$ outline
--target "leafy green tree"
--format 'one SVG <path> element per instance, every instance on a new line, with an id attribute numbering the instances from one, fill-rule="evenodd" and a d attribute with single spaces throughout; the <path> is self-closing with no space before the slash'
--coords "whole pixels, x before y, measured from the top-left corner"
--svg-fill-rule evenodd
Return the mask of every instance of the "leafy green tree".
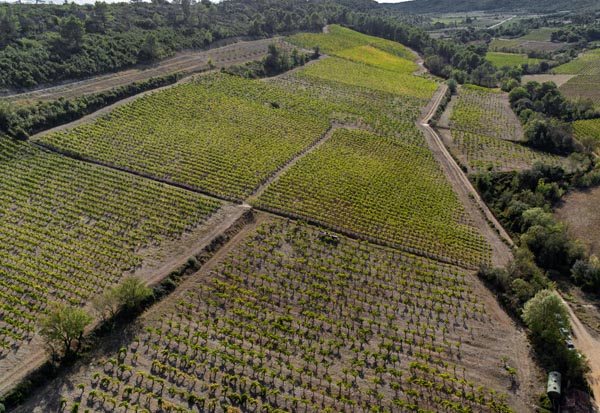
<path id="1" fill-rule="evenodd" d="M 566 326 L 568 326 L 568 313 L 557 293 L 551 289 L 546 289 L 539 292 L 525 304 L 522 314 L 522 319 L 535 337 L 544 338 L 552 338 L 560 340 L 559 336 L 560 334 L 558 329 L 559 321 Z"/>
<path id="2" fill-rule="evenodd" d="M 72 49 L 80 49 L 82 44 L 85 32 L 85 28 L 84 24 L 81 20 L 74 16 L 70 16 L 66 18 L 61 20 L 59 27 L 59 33 L 63 41 L 66 46 Z"/>
<path id="3" fill-rule="evenodd" d="M 61 351 L 67 356 L 72 354 L 78 352 L 81 347 L 84 330 L 92 322 L 92 318 L 84 309 L 59 304 L 53 308 L 50 312 L 39 320 L 40 334 L 53 355 L 54 356 L 59 355 Z M 74 341 L 77 345 L 73 348 Z"/>
<path id="4" fill-rule="evenodd" d="M 134 309 L 138 307 L 152 296 L 153 292 L 151 288 L 145 285 L 143 281 L 138 277 L 132 276 L 127 276 L 120 285 L 114 287 L 113 292 L 119 304 L 123 306 L 127 309 Z"/>
<path id="5" fill-rule="evenodd" d="M 140 60 L 145 61 L 153 61 L 158 59 L 161 57 L 162 53 L 160 45 L 156 36 L 154 33 L 149 33 L 146 37 L 140 51 Z"/>

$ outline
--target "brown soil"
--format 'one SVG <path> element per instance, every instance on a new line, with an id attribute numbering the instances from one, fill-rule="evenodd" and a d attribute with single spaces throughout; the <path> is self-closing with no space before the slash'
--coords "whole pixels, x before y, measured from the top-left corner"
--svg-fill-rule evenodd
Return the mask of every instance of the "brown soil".
<path id="1" fill-rule="evenodd" d="M 221 248 L 196 272 L 184 280 L 178 287 L 176 291 L 147 310 L 133 325 L 129 326 L 122 332 L 118 332 L 99 343 L 97 349 L 84 360 L 78 363 L 66 373 L 53 380 L 41 389 L 23 405 L 13 410 L 13 413 L 47 413 L 46 407 L 52 404 L 56 404 L 59 392 L 63 395 L 68 392 L 77 393 L 76 384 L 83 381 L 87 377 L 90 367 L 98 366 L 102 359 L 113 355 L 118 348 L 125 344 L 141 330 L 142 326 L 149 321 L 154 320 L 163 315 L 165 311 L 173 307 L 185 294 L 191 288 L 206 276 L 215 265 L 221 260 L 235 247 L 254 229 L 259 225 L 272 219 L 271 215 L 258 212 L 254 212 L 254 222 L 245 225 L 234 237 Z"/>
<path id="2" fill-rule="evenodd" d="M 197 254 L 217 237 L 237 222 L 248 209 L 247 205 L 240 205 L 226 204 L 203 224 L 190 233 L 183 235 L 182 239 L 165 242 L 163 246 L 142 251 L 142 255 L 147 259 L 141 268 L 134 273 L 146 280 L 149 285 L 156 284 L 182 265 L 191 257 Z M 42 341 L 36 336 L 30 343 L 22 345 L 16 353 L 10 355 L 1 361 L 0 368 L 0 396 L 4 395 L 13 388 L 29 374 L 43 365 L 47 360 L 48 355 L 44 349 Z M 99 319 L 91 327 L 97 327 Z"/>
<path id="3" fill-rule="evenodd" d="M 531 360 L 529 347 L 524 333 L 517 328 L 512 321 L 504 312 L 491 294 L 473 274 L 468 283 L 473 289 L 472 295 L 486 302 L 486 315 L 482 317 L 485 322 L 461 337 L 461 361 L 460 365 L 464 367 L 470 381 L 507 393 L 510 406 L 519 412 L 534 412 L 532 395 L 540 392 L 537 384 L 542 380 L 541 375 Z M 258 225 L 278 218 L 270 214 L 256 212 L 255 221 L 247 225 L 225 245 L 198 271 L 185 280 L 174 293 L 152 307 L 132 326 L 107 338 L 89 358 L 80 362 L 67 373 L 49 383 L 24 405 L 14 410 L 13 413 L 46 413 L 48 407 L 58 405 L 59 396 L 74 399 L 80 393 L 76 387 L 77 383 L 88 383 L 90 376 L 90 369 L 98 370 L 104 358 L 113 357 L 118 348 L 130 344 L 129 340 L 142 330 L 145 325 L 152 324 L 160 317 L 168 314 L 190 289 L 206 278 L 215 265 L 236 248 Z M 517 370 L 517 386 L 511 386 L 505 363 Z M 137 367 L 143 370 L 151 368 L 144 364 Z M 332 370 L 332 375 L 342 373 Z"/>
<path id="4" fill-rule="evenodd" d="M 283 47 L 287 49 L 292 48 L 280 38 L 270 38 L 251 41 L 243 41 L 217 48 L 200 51 L 189 51 L 181 52 L 173 57 L 152 65 L 148 65 L 95 77 L 88 79 L 64 84 L 5 97 L 4 99 L 12 101 L 49 100 L 56 99 L 60 97 L 70 98 L 103 91 L 135 82 L 147 80 L 153 77 L 162 76 L 172 73 L 180 72 L 186 74 L 195 73 L 209 69 L 208 60 L 212 59 L 214 66 L 218 68 L 239 64 L 258 59 L 266 54 L 268 45 L 276 41 Z"/>
<path id="5" fill-rule="evenodd" d="M 552 81 L 559 87 L 564 84 L 572 78 L 577 75 L 563 74 L 540 74 L 538 75 L 526 75 L 522 77 L 522 84 L 525 84 L 530 81 L 535 81 L 540 83 Z"/>
<path id="6" fill-rule="evenodd" d="M 598 229 L 600 226 L 600 214 L 597 207 L 600 203 L 600 188 L 594 188 L 587 191 L 579 191 L 570 193 L 565 197 L 561 206 L 556 210 L 556 214 L 560 221 L 566 223 L 569 235 L 574 238 L 581 240 L 586 247 L 588 253 L 598 255 L 600 252 L 600 233 Z"/>

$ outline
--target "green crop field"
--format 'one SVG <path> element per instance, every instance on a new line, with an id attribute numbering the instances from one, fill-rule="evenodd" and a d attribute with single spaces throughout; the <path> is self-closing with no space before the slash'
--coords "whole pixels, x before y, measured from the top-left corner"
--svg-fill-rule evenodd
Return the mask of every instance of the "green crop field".
<path id="1" fill-rule="evenodd" d="M 415 71 L 419 68 L 412 59 L 401 58 L 397 56 L 383 51 L 372 46 L 362 46 L 350 49 L 346 49 L 335 54 L 339 57 L 353 61 L 363 63 L 385 69 L 400 73 L 410 73 Z"/>
<path id="2" fill-rule="evenodd" d="M 591 140 L 597 142 L 595 143 L 600 143 L 600 119 L 592 119 L 590 120 L 583 120 L 577 121 L 573 123 L 573 132 L 575 138 L 581 141 L 587 141 Z"/>
<path id="3" fill-rule="evenodd" d="M 453 142 L 457 151 L 466 157 L 470 172 L 489 171 L 505 171 L 525 169 L 530 167 L 537 161 L 542 161 L 547 164 L 560 164 L 564 160 L 558 156 L 534 150 L 521 144 L 483 135 L 466 132 L 458 130 L 452 131 Z"/>
<path id="4" fill-rule="evenodd" d="M 557 28 L 547 27 L 536 29 L 525 35 L 520 37 L 519 40 L 545 41 L 551 41 L 551 36 L 553 32 L 557 31 Z"/>
<path id="5" fill-rule="evenodd" d="M 511 39 L 512 40 L 504 39 L 494 39 L 490 44 L 489 49 L 492 51 L 499 51 L 503 49 L 516 49 L 520 46 L 522 42 L 518 40 L 515 40 Z"/>
<path id="6" fill-rule="evenodd" d="M 466 266 L 475 266 L 489 259 L 489 248 L 470 221 L 434 157 L 428 149 L 382 138 L 371 133 L 363 131 L 340 129 L 323 145 L 303 158 L 278 180 L 273 183 L 256 203 L 260 207 L 270 209 L 313 220 L 413 251 L 420 251 L 430 256 L 454 261 Z"/>
<path id="7" fill-rule="evenodd" d="M 472 279 L 461 269 L 407 254 L 340 237 L 337 247 L 323 242 L 316 227 L 278 220 L 261 225 L 210 270 L 203 274 L 160 309 L 149 313 L 140 333 L 80 375 L 69 385 L 59 390 L 66 410 L 89 408 L 95 411 L 124 409 L 146 413 L 160 410 L 185 413 L 201 411 L 234 412 L 396 412 L 405 411 L 436 412 L 446 411 L 511 412 L 509 395 L 502 393 L 507 377 L 487 373 L 484 380 L 477 371 L 483 361 L 500 359 L 493 347 L 506 338 L 504 329 L 487 313 L 481 293 L 472 289 Z M 484 337 L 491 327 L 500 333 L 477 344 L 467 337 Z"/>
<path id="8" fill-rule="evenodd" d="M 520 122 L 510 107 L 506 95 L 501 92 L 469 85 L 464 85 L 460 90 L 455 104 L 452 111 L 449 124 L 450 128 L 477 134 L 482 134 L 501 139 L 512 140 L 523 140 L 523 134 Z"/>
<path id="9" fill-rule="evenodd" d="M 600 75 L 600 49 L 596 49 L 591 51 L 590 51 L 567 63 L 553 69 L 553 72 L 559 74 L 572 74 L 593 76 L 596 75 Z"/>
<path id="10" fill-rule="evenodd" d="M 318 46 L 322 52 L 329 54 L 335 54 L 344 50 L 369 45 L 396 56 L 413 61 L 414 57 L 408 48 L 397 42 L 366 35 L 357 32 L 337 25 L 329 25 L 329 34 L 321 33 L 317 34 L 311 33 L 303 33 L 291 36 L 288 41 L 305 48 L 312 49 Z"/>
<path id="11" fill-rule="evenodd" d="M 498 52 L 488 52 L 486 55 L 486 59 L 492 63 L 495 67 L 500 68 L 506 66 L 519 66 L 523 64 L 537 64 L 543 61 L 540 59 L 529 58 L 527 55 L 523 54 L 508 53 Z"/>
<path id="12" fill-rule="evenodd" d="M 225 75 L 206 79 L 202 78 L 198 83 L 181 85 L 137 100 L 112 112 L 93 123 L 82 125 L 73 130 L 44 137 L 44 143 L 84 156 L 198 189 L 227 198 L 242 199 L 248 195 L 284 163 L 324 134 L 329 125 L 328 120 L 316 118 L 312 113 L 323 113 L 317 103 L 288 96 L 289 107 L 280 105 L 263 82 L 245 80 Z M 265 95 L 262 100 L 253 98 L 261 94 Z M 251 94 L 252 98 L 248 98 L 245 93 Z"/>
<path id="13" fill-rule="evenodd" d="M 578 75 L 570 79 L 562 85 L 560 87 L 560 91 L 566 96 L 572 99 L 587 99 L 593 102 L 596 106 L 600 106 L 600 74 L 596 75 Z M 598 63 L 600 66 L 600 61 Z"/>
<path id="14" fill-rule="evenodd" d="M 578 98 L 592 100 L 596 105 L 600 105 L 600 49 L 596 49 L 586 53 L 570 62 L 553 69 L 554 73 L 563 74 L 571 74 L 578 75 L 561 85 L 560 90 L 568 97 L 574 99 Z"/>
<path id="15" fill-rule="evenodd" d="M 138 253 L 143 247 L 160 244 L 164 239 L 175 238 L 200 224 L 220 206 L 220 202 L 193 193 L 39 150 L 25 143 L 15 143 L 0 136 L 0 172 L 3 178 L 0 184 L 0 262 L 0 358 L 17 349 L 34 335 L 35 320 L 54 303 L 61 302 L 80 306 L 107 286 L 118 283 L 124 273 L 137 268 L 142 262 Z"/>
<path id="16" fill-rule="evenodd" d="M 304 71 L 305 74 L 325 79 L 373 89 L 394 94 L 405 96 L 409 96 L 426 99 L 430 99 L 439 86 L 436 83 L 423 77 L 414 76 L 410 74 L 399 74 L 365 64 L 352 62 L 338 58 L 330 58 L 321 62 L 317 65 L 308 66 Z"/>
<path id="17" fill-rule="evenodd" d="M 369 102 L 363 95 L 360 106 L 356 101 L 334 104 L 276 80 L 269 82 L 246 80 L 223 75 L 201 77 L 194 83 L 186 84 L 153 94 L 121 107 L 92 123 L 42 138 L 43 143 L 74 154 L 216 195 L 228 199 L 242 200 L 248 196 L 290 159 L 319 139 L 334 122 L 360 124 L 371 130 L 404 135 L 403 139 L 422 140 L 412 124 L 438 86 L 434 81 L 410 74 L 416 69 L 413 62 L 373 47 L 360 47 L 342 52 L 348 59 L 330 58 L 304 68 L 297 77 L 307 83 L 332 81 L 341 89 L 368 90 L 368 94 L 384 95 L 387 116 L 381 113 L 381 104 Z M 336 37 L 333 33 L 325 36 Z"/>

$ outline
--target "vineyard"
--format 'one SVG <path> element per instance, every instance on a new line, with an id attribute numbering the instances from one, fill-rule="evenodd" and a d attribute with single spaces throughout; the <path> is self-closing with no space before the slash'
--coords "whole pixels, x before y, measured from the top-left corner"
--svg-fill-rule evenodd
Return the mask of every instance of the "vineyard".
<path id="1" fill-rule="evenodd" d="M 573 99 L 590 99 L 597 107 L 600 106 L 600 75 L 579 75 L 569 80 L 560 87 L 560 91 L 566 96 Z M 600 62 L 597 63 L 600 67 Z"/>
<path id="2" fill-rule="evenodd" d="M 338 129 L 326 143 L 300 160 L 294 167 L 272 184 L 256 202 L 257 206 L 312 220 L 412 251 L 419 251 L 430 256 L 455 262 L 468 267 L 474 267 L 489 260 L 489 247 L 473 226 L 435 159 L 428 149 L 380 137 L 365 131 Z"/>
<path id="3" fill-rule="evenodd" d="M 148 314 L 141 330 L 116 351 L 90 367 L 73 382 L 50 395 L 54 401 L 42 400 L 38 410 L 60 405 L 63 411 L 176 412 L 393 412 L 405 411 L 434 412 L 512 412 L 508 405 L 523 404 L 502 391 L 517 380 L 501 368 L 501 357 L 511 358 L 510 330 L 505 331 L 486 310 L 481 294 L 471 288 L 472 278 L 461 269 L 339 236 L 337 246 L 325 241 L 322 233 L 310 226 L 271 218 L 229 251 L 226 257 L 201 273 L 178 296 Z M 481 362 L 490 362 L 492 366 L 481 376 Z"/>
<path id="4" fill-rule="evenodd" d="M 307 49 L 313 49 L 318 46 L 321 51 L 329 54 L 336 55 L 343 51 L 369 45 L 389 54 L 394 55 L 412 62 L 414 58 L 413 54 L 404 46 L 400 43 L 380 38 L 366 35 L 357 32 L 337 25 L 330 25 L 328 34 L 321 33 L 317 34 L 311 33 L 302 33 L 291 36 L 288 40 L 292 43 Z"/>
<path id="5" fill-rule="evenodd" d="M 450 128 L 459 130 L 475 134 L 486 135 L 494 138 L 517 141 L 523 140 L 523 134 L 519 120 L 511 109 L 505 94 L 501 92 L 474 86 L 465 85 L 460 90 L 452 111 L 449 124 Z"/>
<path id="6" fill-rule="evenodd" d="M 540 59 L 530 58 L 525 54 L 508 53 L 500 52 L 488 52 L 486 55 L 486 59 L 492 63 L 495 67 L 500 68 L 507 66 L 519 66 L 525 64 L 537 64 L 543 61 Z"/>
<path id="7" fill-rule="evenodd" d="M 568 97 L 575 99 L 580 98 L 592 100 L 596 105 L 600 105 L 600 49 L 596 49 L 588 52 L 569 62 L 554 69 L 553 72 L 559 74 L 570 74 L 577 75 L 568 81 L 560 87 L 560 91 Z"/>
<path id="8" fill-rule="evenodd" d="M 591 139 L 596 142 L 600 142 L 600 119 L 593 119 L 589 120 L 583 120 L 577 121 L 573 123 L 573 129 L 574 137 L 581 142 L 587 141 Z"/>
<path id="9" fill-rule="evenodd" d="M 596 49 L 588 52 L 567 63 L 557 67 L 552 70 L 555 74 L 571 74 L 591 76 L 600 75 L 600 49 Z"/>
<path id="10" fill-rule="evenodd" d="M 397 43 L 371 37 L 332 24 L 328 34 L 292 35 L 292 43 L 334 55 L 268 80 L 248 80 L 224 74 L 209 74 L 125 104 L 92 122 L 39 138 L 37 143 L 64 154 L 46 152 L 24 143 L 1 143 L 5 179 L 0 188 L 3 206 L 0 224 L 7 281 L 0 280 L 0 317 L 8 347 L 33 336 L 34 320 L 55 300 L 78 306 L 141 265 L 144 249 L 178 237 L 198 226 L 225 204 L 197 192 L 253 205 L 255 221 L 246 223 L 198 272 L 183 280 L 178 289 L 108 341 L 119 340 L 118 350 L 103 342 L 73 374 L 54 382 L 22 412 L 62 411 L 71 413 L 111 411 L 124 413 L 183 412 L 239 413 L 244 412 L 514 412 L 528 409 L 518 383 L 530 375 L 506 367 L 524 362 L 514 347 L 527 345 L 473 274 L 474 269 L 491 263 L 491 247 L 462 204 L 416 124 L 440 84 L 418 75 L 411 51 Z M 484 144 L 503 156 L 499 162 L 530 161 L 528 152 L 507 149 L 525 147 L 500 139 L 521 138 L 520 126 L 502 95 L 464 86 L 452 116 L 453 127 L 494 136 Z M 68 159 L 65 154 L 105 166 Z M 156 180 L 191 189 L 178 189 Z M 13 199 L 4 189 L 20 194 Z"/>
<path id="11" fill-rule="evenodd" d="M 452 133 L 452 141 L 451 149 L 458 152 L 457 157 L 465 156 L 469 168 L 469 172 L 492 171 L 506 171 L 526 169 L 538 161 L 542 161 L 546 164 L 559 164 L 563 162 L 562 158 L 545 152 L 537 151 L 521 144 L 483 135 L 466 132 L 455 129 Z"/>
<path id="12" fill-rule="evenodd" d="M 268 86 L 261 82 L 241 79 L 225 75 L 203 78 L 197 83 L 180 85 L 142 98 L 119 108 L 93 123 L 86 124 L 69 131 L 43 137 L 42 142 L 76 154 L 169 181 L 181 184 L 229 199 L 243 199 L 287 161 L 325 133 L 329 125 L 318 103 L 289 94 L 285 105 L 272 94 L 262 99 L 254 99 L 261 94 L 268 93 Z M 321 114 L 322 119 L 315 117 L 314 112 Z"/>
<path id="13" fill-rule="evenodd" d="M 17 350 L 34 336 L 35 320 L 54 303 L 61 302 L 76 306 L 83 304 L 106 287 L 118 283 L 124 273 L 134 270 L 142 264 L 138 252 L 145 247 L 157 245 L 166 239 L 175 238 L 199 225 L 222 204 L 202 196 L 121 173 L 93 166 L 39 150 L 25 143 L 18 144 L 0 137 L 0 172 L 3 178 L 0 184 L 0 259 L 2 263 L 0 284 L 0 372 L 3 368 L 1 360 L 8 354 Z"/>
<path id="14" fill-rule="evenodd" d="M 418 98 L 428 100 L 432 97 L 438 86 L 435 82 L 422 77 L 415 76 L 409 73 L 405 74 L 394 72 L 367 64 L 353 62 L 338 58 L 329 58 L 316 65 L 310 65 L 302 71 L 307 75 L 348 84 L 355 86 L 364 87 L 393 94 Z M 365 60 L 371 56 L 365 55 Z M 377 61 L 376 65 L 382 64 Z"/>
<path id="15" fill-rule="evenodd" d="M 392 54 L 387 53 L 374 47 L 369 45 L 370 46 L 362 46 L 337 52 L 336 56 L 356 62 L 363 63 L 399 73 L 410 73 L 416 71 L 418 67 L 413 60 L 398 57 Z"/>

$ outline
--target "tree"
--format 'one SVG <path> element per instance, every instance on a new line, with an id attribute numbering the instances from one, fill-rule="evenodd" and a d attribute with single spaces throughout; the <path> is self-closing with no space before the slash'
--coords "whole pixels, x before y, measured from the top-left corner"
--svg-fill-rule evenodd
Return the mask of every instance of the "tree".
<path id="1" fill-rule="evenodd" d="M 458 84 L 456 80 L 452 78 L 450 78 L 447 82 L 448 87 L 452 95 L 455 95 L 457 91 Z"/>
<path id="2" fill-rule="evenodd" d="M 138 277 L 128 275 L 120 285 L 113 288 L 113 293 L 117 299 L 119 304 L 130 310 L 138 307 L 145 301 L 151 297 L 153 293 L 152 289 L 146 286 L 142 280 Z"/>
<path id="3" fill-rule="evenodd" d="M 85 30 L 84 23 L 79 19 L 74 16 L 70 16 L 66 18 L 61 20 L 59 27 L 59 33 L 64 42 L 68 47 L 73 49 L 77 49 L 81 48 L 82 43 Z"/>
<path id="4" fill-rule="evenodd" d="M 140 51 L 140 60 L 145 61 L 152 61 L 156 60 L 160 58 L 162 53 L 157 37 L 154 33 L 149 33 L 146 37 Z"/>
<path id="5" fill-rule="evenodd" d="M 534 335 L 539 336 L 550 330 L 556 330 L 558 333 L 558 325 L 562 322 L 565 326 L 568 325 L 568 313 L 560 298 L 556 292 L 550 289 L 546 289 L 539 292 L 530 300 L 526 303 L 523 309 L 522 316 L 523 320 Z"/>
<path id="6" fill-rule="evenodd" d="M 42 337 L 54 356 L 58 355 L 61 348 L 66 356 L 78 352 L 81 346 L 85 328 L 91 323 L 92 317 L 83 309 L 74 307 L 70 307 L 63 304 L 59 304 L 52 309 L 49 313 L 41 318 L 39 322 L 40 332 Z M 78 343 L 74 350 L 72 347 L 74 342 Z"/>

